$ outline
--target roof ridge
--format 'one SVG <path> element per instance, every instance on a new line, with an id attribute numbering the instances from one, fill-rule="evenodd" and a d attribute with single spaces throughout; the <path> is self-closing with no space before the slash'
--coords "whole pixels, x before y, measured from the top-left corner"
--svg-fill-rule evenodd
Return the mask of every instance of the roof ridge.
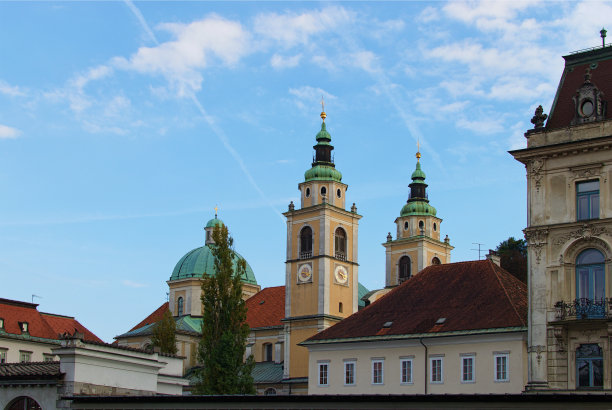
<path id="1" fill-rule="evenodd" d="M 489 264 L 492 266 L 495 276 L 504 292 L 505 295 L 517 317 L 518 317 L 521 323 L 525 326 L 525 322 L 519 313 L 514 304 L 513 300 L 508 293 L 508 292 L 501 279 L 498 271 L 496 267 L 498 266 L 501 271 L 501 266 L 497 265 L 492 261 L 488 260 Z"/>

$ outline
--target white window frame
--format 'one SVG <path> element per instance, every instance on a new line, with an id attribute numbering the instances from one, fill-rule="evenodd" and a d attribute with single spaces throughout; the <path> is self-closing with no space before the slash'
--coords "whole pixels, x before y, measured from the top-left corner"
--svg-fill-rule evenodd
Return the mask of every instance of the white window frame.
<path id="1" fill-rule="evenodd" d="M 400 384 L 403 385 L 411 385 L 414 383 L 413 376 L 413 369 L 414 367 L 413 358 L 400 358 Z M 407 380 L 404 380 L 404 363 L 410 363 L 409 373 L 407 375 Z"/>
<path id="2" fill-rule="evenodd" d="M 33 352 L 20 350 L 19 353 L 19 363 L 28 363 L 32 362 L 32 356 Z M 26 359 L 27 357 L 27 360 L 23 360 Z"/>
<path id="3" fill-rule="evenodd" d="M 384 383 L 384 359 L 372 359 L 371 370 L 371 384 L 374 385 L 383 385 Z M 377 364 L 380 363 L 380 380 L 379 382 L 375 382 L 375 364 Z"/>
<path id="4" fill-rule="evenodd" d="M 329 360 L 324 362 L 319 362 L 318 365 L 317 382 L 319 387 L 328 387 L 329 385 L 329 376 L 330 364 Z M 323 374 L 322 371 L 323 368 L 325 368 L 325 383 L 321 383 Z"/>
<path id="5" fill-rule="evenodd" d="M 6 348 L 0 348 L 0 363 L 7 363 L 8 353 L 8 349 Z"/>
<path id="6" fill-rule="evenodd" d="M 469 384 L 471 383 L 475 383 L 475 355 L 473 354 L 465 354 L 461 356 L 460 377 L 461 383 L 465 383 Z M 471 379 L 467 380 L 465 378 L 465 374 L 464 369 L 465 371 L 466 360 L 471 360 Z"/>
<path id="7" fill-rule="evenodd" d="M 344 362 L 344 371 L 343 375 L 344 385 L 347 386 L 354 386 L 356 383 L 356 361 L 354 360 L 349 360 Z M 350 366 L 348 365 L 352 365 L 352 383 L 347 383 L 347 368 Z"/>
<path id="8" fill-rule="evenodd" d="M 509 353 L 495 353 L 494 356 L 494 364 L 493 368 L 494 374 L 494 381 L 497 382 L 509 382 L 510 380 L 509 369 Z M 505 378 L 498 378 L 498 359 L 502 358 L 506 359 L 505 360 Z"/>
<path id="9" fill-rule="evenodd" d="M 444 382 L 444 369 L 443 356 L 435 356 L 429 358 L 430 379 L 430 383 L 433 384 L 443 384 Z M 434 380 L 434 378 L 433 365 L 435 361 L 439 361 L 440 363 L 440 380 Z"/>

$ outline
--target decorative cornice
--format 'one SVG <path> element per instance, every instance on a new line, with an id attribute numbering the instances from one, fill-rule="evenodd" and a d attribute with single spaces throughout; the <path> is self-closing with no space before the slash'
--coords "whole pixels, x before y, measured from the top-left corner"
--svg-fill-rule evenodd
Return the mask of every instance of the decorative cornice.
<path id="1" fill-rule="evenodd" d="M 603 234 L 610 234 L 610 231 L 604 226 L 597 226 L 593 224 L 589 224 L 587 223 L 575 230 L 556 236 L 554 240 L 553 239 L 553 244 L 558 246 L 562 245 L 571 239 L 579 239 L 587 241 L 593 240 L 594 238 L 602 235 Z"/>
<path id="2" fill-rule="evenodd" d="M 602 175 L 601 169 L 604 165 L 602 162 L 597 164 L 592 164 L 575 167 L 571 167 L 570 170 L 573 175 L 573 179 L 589 178 L 594 177 L 598 177 Z M 604 174 L 604 182 L 608 181 Z"/>

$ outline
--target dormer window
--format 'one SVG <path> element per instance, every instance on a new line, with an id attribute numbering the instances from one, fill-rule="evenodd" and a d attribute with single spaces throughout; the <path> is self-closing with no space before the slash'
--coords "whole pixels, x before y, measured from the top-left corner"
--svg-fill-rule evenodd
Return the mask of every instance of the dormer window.
<path id="1" fill-rule="evenodd" d="M 29 327 L 28 322 L 19 322 L 19 327 L 22 333 L 28 333 L 29 329 Z"/>
<path id="2" fill-rule="evenodd" d="M 585 79 L 583 84 L 576 92 L 576 94 L 573 98 L 575 106 L 575 113 L 571 123 L 573 125 L 596 121 L 600 121 L 605 119 L 606 109 L 606 101 L 603 100 L 603 95 L 599 90 L 596 85 L 591 82 L 591 74 L 590 69 L 587 69 L 585 73 Z"/>
<path id="3" fill-rule="evenodd" d="M 2 318 L 0 318 L 0 330 L 4 330 L 4 319 Z"/>

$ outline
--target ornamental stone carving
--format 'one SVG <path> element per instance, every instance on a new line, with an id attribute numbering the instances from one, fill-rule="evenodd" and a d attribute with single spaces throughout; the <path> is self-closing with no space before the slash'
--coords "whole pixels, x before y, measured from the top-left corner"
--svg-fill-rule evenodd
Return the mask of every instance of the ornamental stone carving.
<path id="1" fill-rule="evenodd" d="M 579 239 L 589 241 L 603 234 L 610 234 L 607 228 L 603 226 L 597 226 L 590 224 L 583 224 L 580 228 L 558 236 L 554 239 L 553 244 L 558 246 L 562 245 L 571 239 Z"/>
<path id="2" fill-rule="evenodd" d="M 573 174 L 574 179 L 597 177 L 601 176 L 601 170 L 604 164 L 595 164 L 597 165 L 586 166 L 582 167 L 570 168 Z"/>
<path id="3" fill-rule="evenodd" d="M 541 156 L 540 158 L 536 158 L 530 161 L 528 167 L 528 176 L 534 179 L 535 185 L 537 192 L 540 189 L 543 176 L 542 170 L 544 165 L 544 160 Z"/>
<path id="4" fill-rule="evenodd" d="M 523 231 L 527 242 L 528 247 L 532 249 L 535 253 L 536 263 L 539 264 L 541 259 L 541 253 L 544 246 L 547 243 L 546 240 L 549 231 L 548 228 L 528 228 Z"/>

